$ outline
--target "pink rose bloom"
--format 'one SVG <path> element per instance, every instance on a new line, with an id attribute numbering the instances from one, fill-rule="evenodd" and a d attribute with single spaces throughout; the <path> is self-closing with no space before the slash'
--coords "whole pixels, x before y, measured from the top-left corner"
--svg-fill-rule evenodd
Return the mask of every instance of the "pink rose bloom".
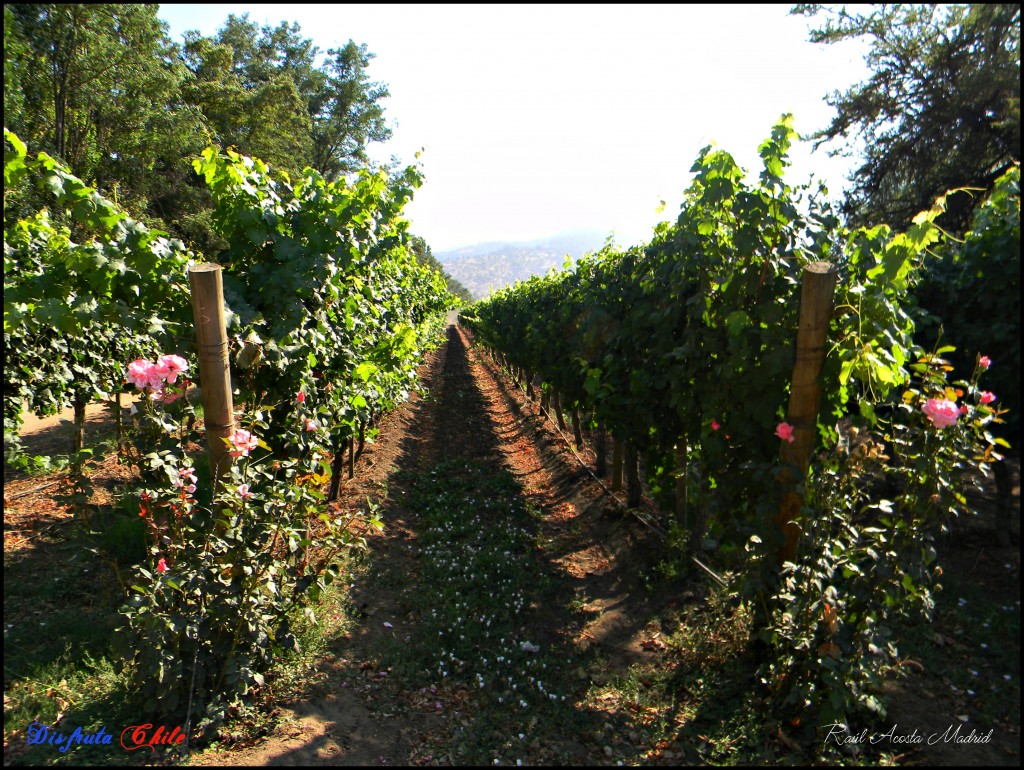
<path id="1" fill-rule="evenodd" d="M 138 389 L 142 390 L 149 386 L 151 381 L 151 371 L 154 365 L 150 362 L 142 359 L 137 359 L 129 364 L 128 369 L 128 381 L 135 385 Z"/>
<path id="2" fill-rule="evenodd" d="M 297 395 L 295 400 L 299 403 L 303 403 L 304 402 L 306 397 L 304 392 L 300 391 Z"/>
<path id="3" fill-rule="evenodd" d="M 244 500 L 253 495 L 249 490 L 249 484 L 243 484 L 238 486 L 237 490 L 240 497 Z"/>
<path id="4" fill-rule="evenodd" d="M 182 394 L 179 392 L 165 389 L 163 392 L 163 396 L 162 399 L 163 403 L 168 404 L 173 403 L 180 398 Z"/>
<path id="5" fill-rule="evenodd" d="M 987 356 L 981 356 L 978 361 L 978 365 L 981 369 L 986 370 L 991 366 L 991 359 Z"/>
<path id="6" fill-rule="evenodd" d="M 190 466 L 179 470 L 178 478 L 173 483 L 179 489 L 184 488 L 189 494 L 193 494 L 196 490 L 196 484 L 197 480 L 194 471 Z"/>
<path id="7" fill-rule="evenodd" d="M 933 398 L 928 400 L 921 408 L 937 428 L 942 429 L 955 425 L 960 413 L 958 408 L 954 402 L 946 399 L 937 399 Z"/>
<path id="8" fill-rule="evenodd" d="M 959 414 L 962 415 L 966 415 L 969 411 L 969 407 L 965 404 L 960 406 L 959 410 Z"/>
<path id="9" fill-rule="evenodd" d="M 169 569 L 164 558 L 162 558 L 158 561 L 157 568 L 157 572 L 165 572 Z"/>
<path id="10" fill-rule="evenodd" d="M 982 391 L 980 394 L 980 402 L 983 404 L 989 404 L 995 401 L 997 397 L 992 393 L 988 391 Z"/>
<path id="11" fill-rule="evenodd" d="M 305 418 L 305 431 L 314 431 L 318 429 L 317 423 L 313 419 Z"/>
<path id="12" fill-rule="evenodd" d="M 721 426 L 717 421 L 713 419 L 711 422 L 710 427 L 715 431 L 719 430 Z"/>
<path id="13" fill-rule="evenodd" d="M 228 453 L 233 457 L 239 457 L 247 454 L 258 446 L 258 439 L 247 430 L 238 429 L 228 438 L 234 449 Z"/>
<path id="14" fill-rule="evenodd" d="M 168 383 L 173 384 L 176 382 L 177 376 L 188 368 L 188 362 L 183 358 L 174 354 L 161 356 L 158 360 L 157 365 L 161 372 L 162 377 L 166 379 Z"/>
<path id="15" fill-rule="evenodd" d="M 795 439 L 793 426 L 785 422 L 781 422 L 777 427 L 775 433 L 779 438 L 793 444 Z"/>

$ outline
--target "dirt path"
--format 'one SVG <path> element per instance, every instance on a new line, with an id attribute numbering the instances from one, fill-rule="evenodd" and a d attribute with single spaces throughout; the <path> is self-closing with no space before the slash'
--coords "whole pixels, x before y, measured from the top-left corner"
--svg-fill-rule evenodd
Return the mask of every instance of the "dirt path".
<path id="1" fill-rule="evenodd" d="M 563 581 L 563 592 L 587 597 L 589 623 L 571 630 L 575 639 L 602 645 L 612 668 L 621 668 L 644 654 L 637 618 L 648 616 L 642 601 L 630 604 L 625 597 L 638 596 L 635 565 L 620 564 L 603 543 L 618 541 L 627 552 L 644 534 L 607 509 L 607 496 L 549 430 L 543 428 L 537 409 L 495 375 L 495 365 L 481 360 L 478 349 L 470 349 L 464 332 L 449 326 L 448 339 L 421 373 L 430 395 L 414 399 L 383 424 L 378 442 L 368 450 L 360 483 L 347 490 L 354 497 L 388 484 L 386 530 L 372 541 L 372 561 L 383 566 L 377 584 L 355 586 L 351 600 L 367 614 L 359 628 L 334 645 L 334 653 L 322 665 L 323 679 L 305 701 L 283 708 L 277 729 L 258 745 L 193 755 L 193 764 L 266 765 L 348 764 L 375 765 L 431 761 L 423 745 L 433 736 L 448 734 L 463 726 L 467 714 L 449 706 L 466 698 L 462 691 L 433 693 L 427 708 L 407 708 L 397 717 L 395 702 L 418 704 L 418 691 L 380 667 L 381 651 L 417 621 L 410 611 L 407 594 L 416 588 L 418 566 L 413 547 L 419 535 L 418 511 L 401 504 L 412 493 L 405 474 L 426 472 L 437 463 L 480 462 L 510 471 L 521 486 L 523 499 L 543 512 L 538 540 L 550 544 L 543 557 Z M 529 631 L 531 640 L 553 639 L 565 631 L 563 614 L 556 605 L 539 611 Z M 608 760 L 602 749 L 569 743 L 562 749 L 576 752 L 580 762 Z"/>

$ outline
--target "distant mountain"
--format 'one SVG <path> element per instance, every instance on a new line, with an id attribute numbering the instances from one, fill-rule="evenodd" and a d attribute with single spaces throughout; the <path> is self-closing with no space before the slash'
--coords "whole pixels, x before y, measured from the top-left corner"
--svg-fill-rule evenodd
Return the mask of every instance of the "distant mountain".
<path id="1" fill-rule="evenodd" d="M 560 269 L 568 255 L 574 261 L 579 259 L 584 253 L 598 249 L 604 244 L 605 235 L 594 231 L 580 231 L 560 234 L 539 240 L 515 242 L 488 242 L 437 252 L 435 256 L 452 276 L 469 289 L 475 299 L 485 298 L 493 291 L 535 275 L 543 275 L 553 267 Z"/>

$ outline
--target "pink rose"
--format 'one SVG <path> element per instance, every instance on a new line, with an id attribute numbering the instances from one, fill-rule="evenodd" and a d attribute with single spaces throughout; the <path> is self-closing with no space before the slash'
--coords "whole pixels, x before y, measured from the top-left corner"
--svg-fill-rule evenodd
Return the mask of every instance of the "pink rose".
<path id="1" fill-rule="evenodd" d="M 987 356 L 981 356 L 978 361 L 978 366 L 983 370 L 987 370 L 991 364 L 991 359 Z"/>
<path id="2" fill-rule="evenodd" d="M 169 569 L 164 558 L 160 558 L 158 562 L 157 567 L 157 572 L 165 572 Z"/>
<path id="3" fill-rule="evenodd" d="M 719 430 L 721 426 L 717 421 L 713 419 L 711 422 L 710 427 L 715 431 Z"/>
<path id="4" fill-rule="evenodd" d="M 247 430 L 238 429 L 228 438 L 234 449 L 228 453 L 233 457 L 240 457 L 257 448 L 258 444 L 258 439 Z"/>
<path id="5" fill-rule="evenodd" d="M 966 415 L 969 411 L 969 407 L 965 404 L 959 407 L 959 414 L 962 415 Z"/>
<path id="6" fill-rule="evenodd" d="M 173 384 L 176 382 L 177 376 L 188 368 L 188 362 L 183 358 L 174 354 L 161 356 L 158 360 L 157 364 L 163 377 L 165 377 L 168 383 Z"/>
<path id="7" fill-rule="evenodd" d="M 989 404 L 995 401 L 997 398 L 994 394 L 988 391 L 982 391 L 980 394 L 980 402 L 983 404 Z"/>
<path id="8" fill-rule="evenodd" d="M 140 391 L 149 386 L 151 381 L 151 371 L 154 365 L 150 362 L 142 359 L 137 359 L 129 364 L 128 369 L 128 381 L 135 385 Z"/>
<path id="9" fill-rule="evenodd" d="M 785 422 L 780 422 L 776 429 L 775 434 L 781 439 L 791 443 L 795 441 L 793 426 Z"/>
<path id="10" fill-rule="evenodd" d="M 237 490 L 240 497 L 244 500 L 253 495 L 249 490 L 249 484 L 243 484 L 238 486 Z"/>
<path id="11" fill-rule="evenodd" d="M 312 419 L 306 418 L 304 423 L 305 431 L 317 431 L 318 427 L 317 423 Z"/>
<path id="12" fill-rule="evenodd" d="M 942 429 L 955 425 L 960 413 L 958 408 L 954 402 L 946 399 L 939 399 L 931 398 L 920 408 L 938 429 Z"/>
<path id="13" fill-rule="evenodd" d="M 304 402 L 306 397 L 304 392 L 300 391 L 297 395 L 295 400 L 299 403 L 303 403 Z"/>

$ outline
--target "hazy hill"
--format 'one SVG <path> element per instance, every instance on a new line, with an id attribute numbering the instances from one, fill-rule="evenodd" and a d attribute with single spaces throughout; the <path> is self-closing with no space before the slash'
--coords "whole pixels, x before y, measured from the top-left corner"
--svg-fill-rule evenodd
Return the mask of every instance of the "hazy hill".
<path id="1" fill-rule="evenodd" d="M 486 297 L 490 292 L 534 275 L 543 275 L 552 267 L 561 268 L 567 255 L 576 260 L 588 251 L 599 249 L 604 243 L 605 235 L 594 231 L 561 234 L 540 240 L 517 242 L 488 242 L 434 253 L 436 257 L 450 274 L 467 288 L 476 299 Z"/>

